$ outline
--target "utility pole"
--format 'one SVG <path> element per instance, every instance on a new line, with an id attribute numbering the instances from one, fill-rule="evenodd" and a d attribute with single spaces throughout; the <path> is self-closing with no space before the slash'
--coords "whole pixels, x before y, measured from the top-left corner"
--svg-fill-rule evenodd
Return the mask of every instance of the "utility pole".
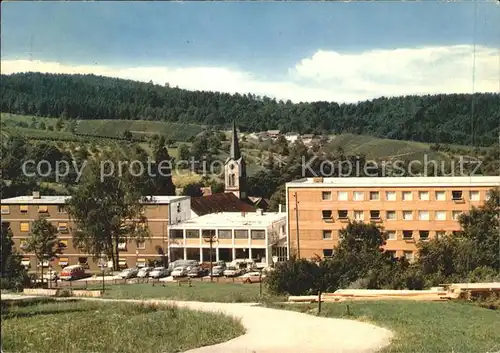
<path id="1" fill-rule="evenodd" d="M 298 214 L 299 216 L 298 207 L 298 201 L 297 192 L 294 193 L 295 199 L 295 209 L 296 227 L 296 231 L 297 249 L 297 255 L 300 260 L 300 248 L 299 229 L 299 223 Z"/>
<path id="2" fill-rule="evenodd" d="M 212 255 L 213 249 L 213 243 L 217 241 L 215 237 L 215 234 L 210 231 L 205 237 L 204 235 L 204 240 L 207 242 L 209 242 L 210 248 L 210 256 L 209 254 L 210 261 L 210 265 L 209 263 L 210 269 L 210 281 L 213 282 L 213 253 Z"/>

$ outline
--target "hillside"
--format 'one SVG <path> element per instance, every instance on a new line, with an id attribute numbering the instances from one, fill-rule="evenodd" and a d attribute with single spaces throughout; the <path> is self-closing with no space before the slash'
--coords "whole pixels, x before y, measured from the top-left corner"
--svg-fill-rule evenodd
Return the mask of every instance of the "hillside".
<path id="1" fill-rule="evenodd" d="M 259 131 L 273 129 L 303 133 L 309 132 L 342 134 L 348 133 L 400 140 L 453 144 L 490 146 L 498 141 L 500 114 L 500 94 L 462 94 L 381 98 L 356 104 L 342 104 L 323 102 L 293 104 L 259 96 L 210 92 L 192 91 L 133 81 L 89 75 L 62 75 L 33 73 L 1 75 L 1 112 L 79 120 L 107 119 L 112 120 L 142 120 L 227 127 L 231 121 L 236 120 L 243 131 Z"/>

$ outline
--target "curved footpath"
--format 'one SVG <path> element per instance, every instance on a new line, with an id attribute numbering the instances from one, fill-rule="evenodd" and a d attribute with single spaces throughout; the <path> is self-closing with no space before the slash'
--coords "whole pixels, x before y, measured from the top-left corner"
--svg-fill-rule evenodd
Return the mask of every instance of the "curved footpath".
<path id="1" fill-rule="evenodd" d="M 179 307 L 209 312 L 219 312 L 239 319 L 246 330 L 245 334 L 229 341 L 216 345 L 198 348 L 187 351 L 186 353 L 325 353 L 362 353 L 375 352 L 389 344 L 393 335 L 391 331 L 371 324 L 350 320 L 319 317 L 298 312 L 261 307 L 257 304 L 247 303 L 216 303 L 190 302 L 166 300 L 132 300 L 85 298 L 79 298 L 83 300 L 114 301 L 139 303 L 144 302 L 175 305 Z"/>

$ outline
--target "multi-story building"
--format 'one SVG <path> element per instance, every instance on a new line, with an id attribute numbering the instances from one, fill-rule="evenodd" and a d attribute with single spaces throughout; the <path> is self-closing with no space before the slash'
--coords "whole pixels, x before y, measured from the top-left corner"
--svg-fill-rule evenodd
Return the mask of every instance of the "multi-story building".
<path id="1" fill-rule="evenodd" d="M 200 262 L 210 262 L 210 246 L 212 246 L 212 261 L 223 261 L 228 262 L 238 259 L 249 259 L 269 265 L 274 262 L 286 259 L 286 249 L 282 245 L 286 237 L 286 214 L 277 212 L 265 212 L 258 210 L 254 212 L 232 212 L 212 213 L 190 219 L 169 227 L 169 257 L 172 261 L 180 259 L 189 260 L 196 260 Z"/>
<path id="2" fill-rule="evenodd" d="M 461 230 L 458 220 L 460 214 L 484 203 L 490 189 L 500 186 L 500 177 L 473 176 L 469 177 L 426 177 L 348 178 L 308 178 L 291 182 L 286 184 L 288 237 L 289 251 L 303 258 L 325 257 L 332 256 L 334 246 L 338 244 L 340 231 L 351 220 L 376 223 L 381 226 L 387 235 L 385 250 L 398 257 L 405 256 L 411 260 L 416 254 L 416 242 L 422 241 Z"/>
<path id="3" fill-rule="evenodd" d="M 20 196 L 1 200 L 1 213 L 2 227 L 7 227 L 11 229 L 15 246 L 23 255 L 22 263 L 32 271 L 41 266 L 54 268 L 56 271 L 68 265 L 81 264 L 91 270 L 98 270 L 98 262 L 89 254 L 82 252 L 73 243 L 72 235 L 75 225 L 69 218 L 65 208 L 69 196 L 41 196 L 37 192 L 30 196 Z M 190 196 L 154 196 L 145 204 L 144 213 L 151 236 L 142 243 L 131 242 L 119 244 L 120 256 L 119 262 L 120 267 L 128 267 L 143 266 L 147 264 L 148 260 L 160 260 L 168 255 L 168 231 L 170 227 L 191 217 Z M 38 264 L 34 254 L 24 253 L 23 249 L 31 230 L 32 223 L 40 217 L 44 217 L 57 228 L 60 243 L 64 250 L 61 256 L 51 263 Z"/>

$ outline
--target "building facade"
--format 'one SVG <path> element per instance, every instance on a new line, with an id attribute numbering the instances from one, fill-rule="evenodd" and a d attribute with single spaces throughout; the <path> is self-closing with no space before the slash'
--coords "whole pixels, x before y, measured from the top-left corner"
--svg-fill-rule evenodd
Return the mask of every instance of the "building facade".
<path id="1" fill-rule="evenodd" d="M 274 212 L 269 213 L 258 210 L 254 212 L 231 212 L 213 213 L 190 219 L 169 228 L 169 257 L 171 261 L 180 260 L 196 260 L 200 262 L 219 261 L 231 262 L 236 259 L 252 259 L 256 262 L 268 264 L 286 259 L 286 249 L 280 245 L 286 237 L 286 214 Z"/>
<path id="2" fill-rule="evenodd" d="M 98 259 L 92 259 L 92 255 L 83 252 L 73 244 L 72 234 L 75 228 L 74 223 L 69 218 L 65 208 L 66 203 L 70 197 L 64 196 L 41 196 L 35 193 L 31 196 L 25 196 L 3 199 L 1 203 L 1 211 L 2 227 L 11 229 L 16 250 L 23 255 L 22 261 L 29 271 L 35 271 L 41 266 L 50 267 L 57 271 L 69 265 L 80 264 L 92 271 L 98 270 Z M 149 260 L 161 260 L 168 255 L 168 231 L 170 226 L 181 222 L 191 217 L 190 196 L 155 196 L 145 204 L 144 213 L 151 236 L 142 243 L 131 241 L 119 245 L 120 255 L 119 264 L 121 268 L 132 267 L 141 267 L 146 265 Z M 32 223 L 40 217 L 44 217 L 57 228 L 59 238 L 63 251 L 59 258 L 49 263 L 39 264 L 33 254 L 23 252 L 24 245 L 31 231 Z"/>
<path id="3" fill-rule="evenodd" d="M 332 256 L 334 247 L 339 243 L 339 231 L 343 229 L 350 220 L 372 222 L 381 226 L 387 235 L 385 250 L 397 257 L 404 256 L 412 260 L 417 250 L 416 243 L 461 230 L 457 217 L 462 213 L 468 211 L 474 206 L 480 206 L 487 198 L 490 189 L 500 186 L 500 177 L 473 176 L 468 177 L 350 178 L 308 178 L 288 183 L 286 187 L 288 236 L 289 252 L 308 259 Z"/>

